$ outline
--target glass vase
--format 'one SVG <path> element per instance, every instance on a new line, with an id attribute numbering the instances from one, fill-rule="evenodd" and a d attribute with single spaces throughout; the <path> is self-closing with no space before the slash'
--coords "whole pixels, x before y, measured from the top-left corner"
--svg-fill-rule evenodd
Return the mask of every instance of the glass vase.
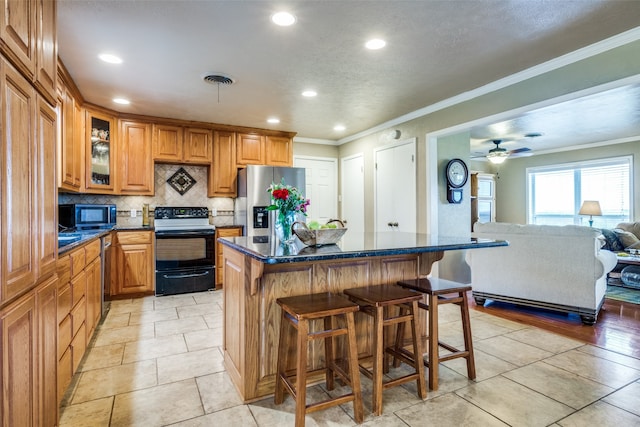
<path id="1" fill-rule="evenodd" d="M 295 235 L 292 231 L 292 226 L 297 219 L 295 211 L 284 211 L 276 210 L 276 219 L 274 228 L 276 236 L 281 244 L 291 244 L 295 239 Z"/>

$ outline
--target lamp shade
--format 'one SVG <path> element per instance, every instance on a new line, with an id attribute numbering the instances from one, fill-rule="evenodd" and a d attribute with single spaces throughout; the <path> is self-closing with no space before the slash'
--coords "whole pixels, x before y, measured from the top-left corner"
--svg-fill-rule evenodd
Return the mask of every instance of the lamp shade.
<path id="1" fill-rule="evenodd" d="M 584 215 L 601 216 L 602 212 L 598 201 L 589 200 L 585 200 L 582 205 L 579 211 L 578 215 Z"/>

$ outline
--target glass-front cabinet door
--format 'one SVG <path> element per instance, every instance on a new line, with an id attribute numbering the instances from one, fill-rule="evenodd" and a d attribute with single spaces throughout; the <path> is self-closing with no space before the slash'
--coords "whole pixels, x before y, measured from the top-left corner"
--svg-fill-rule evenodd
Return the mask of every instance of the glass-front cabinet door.
<path id="1" fill-rule="evenodd" d="M 94 192 L 113 192 L 114 188 L 114 147 L 113 142 L 115 139 L 115 118 L 88 110 L 87 109 L 85 126 L 87 134 L 86 137 L 87 144 L 86 149 L 86 189 L 97 190 Z"/>

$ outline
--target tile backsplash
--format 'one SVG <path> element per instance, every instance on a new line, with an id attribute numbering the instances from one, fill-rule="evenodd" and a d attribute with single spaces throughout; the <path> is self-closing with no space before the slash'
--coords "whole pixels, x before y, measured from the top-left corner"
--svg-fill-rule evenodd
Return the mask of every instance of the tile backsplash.
<path id="1" fill-rule="evenodd" d="M 155 188 L 155 196 L 126 196 L 85 194 L 59 193 L 58 204 L 71 203 L 116 204 L 118 212 L 118 221 L 125 221 L 134 223 L 141 222 L 142 209 L 143 203 L 149 203 L 151 218 L 156 206 L 207 206 L 210 211 L 215 208 L 218 215 L 209 217 L 212 224 L 220 226 L 233 224 L 234 199 L 218 197 L 207 198 L 207 167 L 186 165 L 155 164 L 154 170 Z M 166 182 L 181 166 L 196 180 L 195 185 L 182 196 Z M 138 212 L 136 218 L 131 218 L 130 213 L 133 208 Z"/>

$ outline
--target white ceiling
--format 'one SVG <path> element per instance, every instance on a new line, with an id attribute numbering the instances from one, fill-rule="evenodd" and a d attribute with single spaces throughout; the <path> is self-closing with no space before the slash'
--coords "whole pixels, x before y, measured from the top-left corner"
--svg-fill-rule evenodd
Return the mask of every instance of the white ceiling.
<path id="1" fill-rule="evenodd" d="M 60 56 L 86 100 L 121 112 L 298 132 L 298 137 L 336 141 L 433 104 L 487 84 L 636 27 L 640 21 L 640 1 L 595 0 L 353 1 L 264 1 L 126 0 L 96 1 L 58 0 L 58 39 Z M 579 120 L 566 115 L 581 109 L 593 115 L 610 109 L 610 102 L 619 103 L 621 97 L 633 97 L 629 112 L 638 132 L 640 88 L 636 86 L 607 95 L 609 101 L 585 99 L 569 108 L 552 107 L 505 122 L 506 133 L 495 131 L 496 127 L 483 126 L 472 129 L 472 152 L 482 152 L 493 146 L 482 142 L 490 138 L 519 138 L 526 132 L 543 132 L 535 143 L 566 141 L 568 129 L 573 135 L 611 132 L 603 121 Z M 298 22 L 292 27 L 277 27 L 270 22 L 270 15 L 282 9 L 295 13 Z M 206 84 L 201 78 L 212 71 L 233 77 L 235 84 L 228 86 Z M 119 55 L 125 61 L 119 65 L 104 64 L 96 56 L 103 51 Z M 373 37 L 386 39 L 387 47 L 377 51 L 366 50 L 363 43 Z M 627 122 L 615 114 L 606 117 L 617 131 Z M 111 103 L 114 96 L 131 99 L 131 105 L 122 107 Z M 310 99 L 300 96 L 303 89 L 315 89 L 319 96 Z M 273 115 L 282 121 L 272 126 L 265 120 Z M 333 131 L 335 124 L 347 126 L 344 132 Z"/>

